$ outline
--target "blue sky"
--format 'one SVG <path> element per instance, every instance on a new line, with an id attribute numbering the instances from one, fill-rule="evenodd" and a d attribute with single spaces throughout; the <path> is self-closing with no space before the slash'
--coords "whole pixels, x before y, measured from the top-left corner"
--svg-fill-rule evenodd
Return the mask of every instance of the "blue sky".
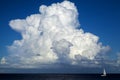
<path id="1" fill-rule="evenodd" d="M 94 34 L 98 36 L 99 36 L 100 40 L 103 44 L 104 45 L 109 45 L 111 48 L 110 54 L 112 58 L 116 59 L 115 58 L 117 52 L 120 52 L 120 35 L 119 37 L 120 31 L 120 1 L 118 0 L 81 0 L 69 0 L 72 2 L 76 4 L 79 14 L 79 18 L 78 18 L 80 22 L 81 27 L 85 32 L 89 32 Z M 18 40 L 21 39 L 21 35 L 17 32 L 11 29 L 9 25 L 9 21 L 13 19 L 17 19 L 18 18 L 23 19 L 32 14 L 39 13 L 39 6 L 43 4 L 45 5 L 49 5 L 53 3 L 60 2 L 64 1 L 62 0 L 31 0 L 27 1 L 23 0 L 1 0 L 0 3 L 0 57 L 6 56 L 10 53 L 7 52 L 7 46 L 12 44 L 14 40 Z"/>

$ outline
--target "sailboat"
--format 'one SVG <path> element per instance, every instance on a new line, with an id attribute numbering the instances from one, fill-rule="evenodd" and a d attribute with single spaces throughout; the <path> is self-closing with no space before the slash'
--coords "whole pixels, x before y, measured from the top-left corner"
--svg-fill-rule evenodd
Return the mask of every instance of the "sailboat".
<path id="1" fill-rule="evenodd" d="M 103 73 L 101 76 L 104 77 L 106 76 L 106 72 L 104 68 Z"/>

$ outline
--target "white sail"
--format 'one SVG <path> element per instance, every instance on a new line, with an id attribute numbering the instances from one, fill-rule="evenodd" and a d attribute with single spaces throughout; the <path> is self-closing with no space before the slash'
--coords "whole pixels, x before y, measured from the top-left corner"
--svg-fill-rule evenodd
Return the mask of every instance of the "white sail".
<path id="1" fill-rule="evenodd" d="M 106 75 L 106 73 L 105 68 L 103 74 Z"/>
<path id="2" fill-rule="evenodd" d="M 106 76 L 106 72 L 104 68 L 103 73 L 101 76 Z"/>

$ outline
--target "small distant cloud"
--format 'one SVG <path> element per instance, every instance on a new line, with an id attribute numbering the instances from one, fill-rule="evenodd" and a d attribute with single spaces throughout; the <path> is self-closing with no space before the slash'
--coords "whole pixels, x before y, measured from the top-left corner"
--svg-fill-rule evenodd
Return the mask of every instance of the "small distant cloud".
<path id="1" fill-rule="evenodd" d="M 2 57 L 0 61 L 0 64 L 7 64 L 5 57 Z"/>
<path id="2" fill-rule="evenodd" d="M 120 52 L 117 52 L 117 63 L 119 67 L 120 65 Z"/>

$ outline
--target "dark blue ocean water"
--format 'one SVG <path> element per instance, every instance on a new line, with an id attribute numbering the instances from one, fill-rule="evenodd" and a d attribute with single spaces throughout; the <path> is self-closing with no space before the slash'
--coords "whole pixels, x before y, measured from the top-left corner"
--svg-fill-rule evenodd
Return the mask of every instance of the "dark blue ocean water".
<path id="1" fill-rule="evenodd" d="M 101 74 L 0 74 L 0 80 L 120 80 L 120 74 L 109 74 L 105 77 L 101 77 Z"/>

